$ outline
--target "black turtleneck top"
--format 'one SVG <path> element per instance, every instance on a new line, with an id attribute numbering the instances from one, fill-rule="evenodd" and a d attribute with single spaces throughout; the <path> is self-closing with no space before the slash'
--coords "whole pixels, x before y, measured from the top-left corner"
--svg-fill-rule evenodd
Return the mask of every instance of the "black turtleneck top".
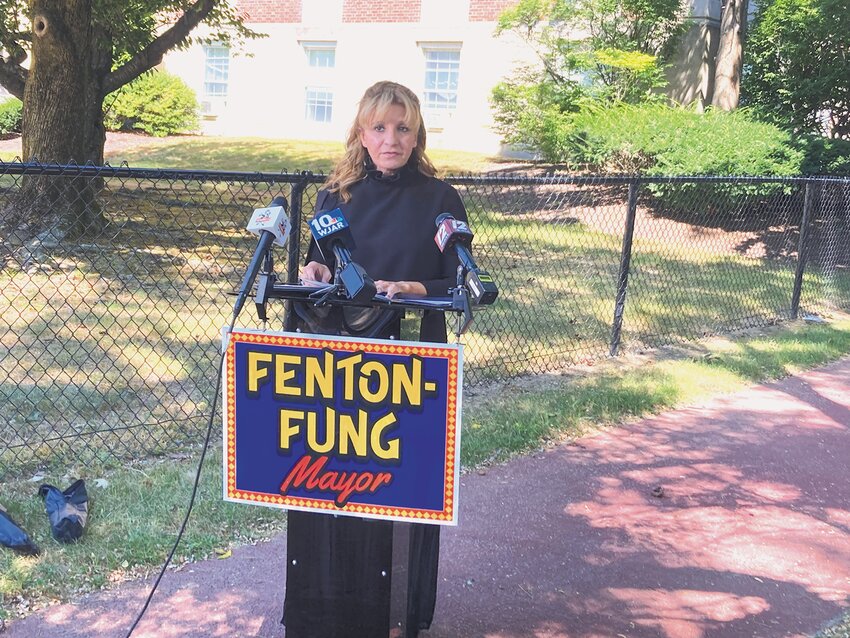
<path id="1" fill-rule="evenodd" d="M 449 213 L 459 220 L 467 221 L 466 211 L 459 195 L 453 187 L 439 179 L 427 176 L 406 167 L 394 175 L 385 178 L 380 171 L 369 171 L 364 179 L 350 187 L 351 199 L 342 203 L 336 194 L 323 191 L 319 193 L 317 214 L 340 207 L 349 224 L 355 247 L 352 251 L 352 259 L 363 267 L 374 280 L 401 281 L 419 281 L 425 286 L 428 296 L 446 296 L 449 289 L 456 285 L 456 273 L 459 261 L 453 249 L 441 253 L 434 239 L 436 231 L 435 218 L 442 213 Z M 311 241 L 306 261 L 317 261 L 325 264 L 334 272 L 334 255 L 322 255 L 315 241 Z"/>
<path id="2" fill-rule="evenodd" d="M 378 566 L 392 562 L 392 525 L 385 521 L 365 521 L 351 517 L 334 517 L 290 511 L 287 541 L 288 563 L 284 622 L 288 636 L 333 638 L 349 634 L 355 626 L 359 636 L 388 636 L 389 591 Z M 342 204 L 336 195 L 322 190 L 317 201 L 318 213 L 340 207 L 349 224 L 356 246 L 351 255 L 374 279 L 420 281 L 430 296 L 444 296 L 455 284 L 458 259 L 453 249 L 442 255 L 434 240 L 436 217 L 444 211 L 466 222 L 466 211 L 456 190 L 444 182 L 407 169 L 388 179 L 373 171 L 351 188 L 352 200 Z M 407 636 L 417 636 L 420 629 L 429 627 L 435 610 L 439 552 L 440 526 L 413 524 L 410 531 L 408 568 Z M 446 324 L 442 311 L 424 311 L 419 332 L 421 341 L 446 342 Z M 334 268 L 332 254 L 324 260 L 315 242 L 311 241 L 306 261 L 318 261 Z M 339 561 L 327 547 L 341 548 Z M 399 335 L 400 317 L 389 334 Z"/>

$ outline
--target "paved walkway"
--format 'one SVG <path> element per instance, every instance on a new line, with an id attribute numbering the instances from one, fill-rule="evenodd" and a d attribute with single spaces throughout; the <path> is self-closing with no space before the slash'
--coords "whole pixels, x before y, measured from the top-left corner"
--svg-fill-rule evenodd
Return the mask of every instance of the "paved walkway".
<path id="1" fill-rule="evenodd" d="M 829 367 L 600 433 L 462 479 L 460 527 L 444 530 L 439 597 L 434 627 L 422 638 L 666 637 L 677 638 L 798 636 L 811 633 L 846 609 L 850 595 L 850 358 Z M 280 538 L 263 545 L 238 549 L 230 559 L 204 562 L 166 576 L 134 638 L 284 637 L 279 621 L 282 600 L 284 540 Z M 11 625 L 3 638 L 124 637 L 147 592 L 146 583 L 131 583 L 114 592 L 92 596 L 75 605 L 56 606 Z"/>

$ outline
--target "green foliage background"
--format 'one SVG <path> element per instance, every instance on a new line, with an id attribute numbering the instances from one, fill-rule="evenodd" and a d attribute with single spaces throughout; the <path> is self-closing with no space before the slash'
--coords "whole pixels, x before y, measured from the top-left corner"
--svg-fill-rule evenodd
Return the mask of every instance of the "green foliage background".
<path id="1" fill-rule="evenodd" d="M 527 43 L 535 51 L 541 65 L 518 68 L 513 76 L 495 87 L 492 96 L 497 126 L 507 142 L 542 150 L 546 158 L 563 156 L 559 138 L 565 114 L 576 113 L 588 102 L 615 104 L 619 102 L 639 103 L 661 99 L 657 91 L 664 86 L 663 65 L 674 49 L 684 26 L 684 17 L 679 0 L 521 0 L 517 5 L 505 11 L 498 21 L 497 34 L 511 32 Z"/>
<path id="2" fill-rule="evenodd" d="M 513 32 L 535 49 L 541 65 L 518 68 L 513 76 L 495 87 L 492 94 L 496 122 L 505 142 L 533 151 L 542 161 L 597 172 L 661 175 L 744 175 L 777 176 L 807 174 L 850 175 L 850 140 L 824 139 L 824 134 L 850 138 L 850 14 L 845 0 L 777 0 L 761 3 L 745 53 L 746 69 L 745 98 L 751 106 L 729 112 L 709 108 L 705 113 L 669 103 L 664 93 L 663 67 L 679 41 L 682 25 L 676 3 L 663 0 L 525 0 L 502 14 L 496 33 Z"/>
<path id="3" fill-rule="evenodd" d="M 717 110 L 699 113 L 694 110 L 658 104 L 631 105 L 620 104 L 609 108 L 587 107 L 571 119 L 565 131 L 569 151 L 575 161 L 599 167 L 606 172 L 641 173 L 653 175 L 792 175 L 799 173 L 804 156 L 802 150 L 791 147 L 791 135 L 772 125 L 756 121 L 745 111 L 726 112 Z"/>
<path id="4" fill-rule="evenodd" d="M 124 86 L 107 98 L 106 102 L 109 106 L 104 119 L 107 130 L 140 130 L 152 135 L 160 137 L 180 133 L 192 132 L 198 128 L 198 104 L 194 91 L 178 77 L 162 71 L 154 71 L 143 75 L 133 82 Z"/>
<path id="5" fill-rule="evenodd" d="M 811 133 L 850 139 L 850 24 L 850 8 L 845 0 L 774 0 L 760 4 L 749 32 L 745 52 L 745 71 L 742 86 L 742 101 L 751 106 L 762 117 L 798 133 Z"/>
<path id="6" fill-rule="evenodd" d="M 22 103 L 19 99 L 12 97 L 0 103 L 0 134 L 7 134 L 21 131 L 22 111 Z"/>

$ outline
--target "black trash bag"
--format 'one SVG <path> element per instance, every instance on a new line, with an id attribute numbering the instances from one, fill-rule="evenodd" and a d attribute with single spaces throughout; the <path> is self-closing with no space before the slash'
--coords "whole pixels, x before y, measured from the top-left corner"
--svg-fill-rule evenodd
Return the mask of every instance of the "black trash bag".
<path id="1" fill-rule="evenodd" d="M 39 489 L 39 495 L 45 500 L 45 509 L 50 521 L 52 534 L 57 541 L 65 543 L 70 543 L 79 539 L 82 535 L 87 521 L 88 503 L 87 491 L 83 480 L 79 479 L 70 486 L 63 492 L 51 485 L 43 484 Z"/>
<path id="2" fill-rule="evenodd" d="M 39 549 L 30 539 L 26 532 L 7 514 L 5 509 L 0 504 L 0 544 L 27 555 L 38 555 Z"/>

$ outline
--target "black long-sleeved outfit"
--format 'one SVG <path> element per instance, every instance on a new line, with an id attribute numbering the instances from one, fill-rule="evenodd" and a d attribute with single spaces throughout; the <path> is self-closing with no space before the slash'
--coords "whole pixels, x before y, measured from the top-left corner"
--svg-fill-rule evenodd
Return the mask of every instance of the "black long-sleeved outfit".
<path id="1" fill-rule="evenodd" d="M 388 636 L 393 523 L 389 522 L 291 511 L 288 518 L 287 580 L 284 615 L 288 638 L 384 638 Z M 444 182 L 407 168 L 387 179 L 374 170 L 351 188 L 351 200 L 343 204 L 335 195 L 322 191 L 318 198 L 318 213 L 340 207 L 348 222 L 356 245 L 351 257 L 376 280 L 423 282 L 429 296 L 444 296 L 455 285 L 458 260 L 453 251 L 442 254 L 434 240 L 436 217 L 444 211 L 465 222 L 467 214 L 456 190 Z M 411 638 L 430 626 L 435 606 L 439 549 L 439 526 L 411 524 L 406 635 Z M 446 325 L 442 312 L 425 312 L 420 327 L 420 341 L 446 342 Z M 319 261 L 334 269 L 333 255 L 322 256 L 314 241 L 309 248 L 306 261 Z M 398 336 L 400 322 L 393 321 L 380 336 Z"/>

